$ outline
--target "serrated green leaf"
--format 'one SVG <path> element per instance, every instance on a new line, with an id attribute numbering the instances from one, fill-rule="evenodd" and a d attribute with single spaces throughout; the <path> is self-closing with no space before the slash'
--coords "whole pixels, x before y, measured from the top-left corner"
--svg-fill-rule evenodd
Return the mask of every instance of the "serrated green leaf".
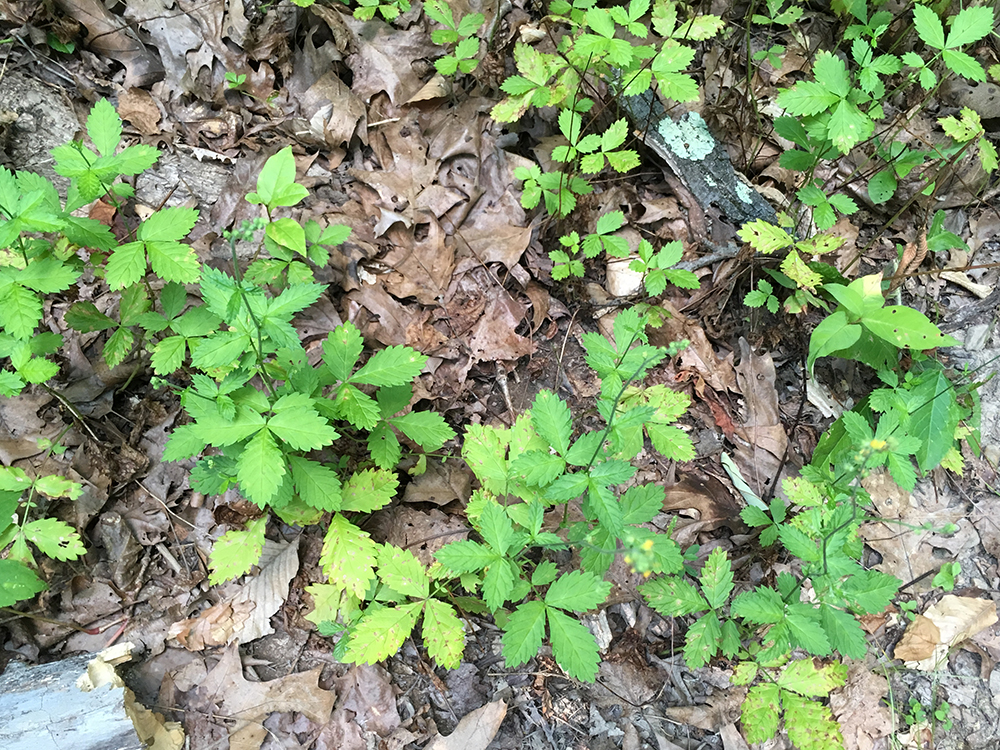
<path id="1" fill-rule="evenodd" d="M 333 401 L 337 414 L 351 423 L 355 427 L 370 430 L 374 428 L 380 419 L 381 413 L 377 403 L 372 397 L 361 391 L 351 383 L 342 383 L 337 389 Z"/>
<path id="2" fill-rule="evenodd" d="M 379 469 L 391 469 L 397 466 L 402 456 L 402 449 L 398 439 L 386 422 L 379 422 L 375 429 L 370 432 L 367 439 L 367 446 L 373 462 Z"/>
<path id="3" fill-rule="evenodd" d="M 547 609 L 550 638 L 554 658 L 563 670 L 576 679 L 592 683 L 598 671 L 599 655 L 598 647 L 594 637 L 586 627 L 576 619 L 558 610 Z"/>
<path id="4" fill-rule="evenodd" d="M 741 709 L 741 717 L 745 739 L 749 742 L 754 743 L 763 742 L 773 737 L 777 731 L 780 712 L 780 690 L 776 684 L 770 683 L 763 683 L 752 687 L 748 692 Z"/>
<path id="5" fill-rule="evenodd" d="M 721 548 L 716 548 L 709 556 L 700 574 L 700 582 L 703 594 L 712 608 L 717 609 L 721 608 L 728 600 L 733 588 L 733 573 L 726 552 Z"/>
<path id="6" fill-rule="evenodd" d="M 342 491 L 341 511 L 346 511 L 370 513 L 387 505 L 393 498 L 399 483 L 395 472 L 381 469 L 367 469 L 354 473 L 344 484 Z"/>
<path id="7" fill-rule="evenodd" d="M 290 456 L 288 461 L 296 491 L 302 501 L 313 508 L 325 511 L 335 511 L 341 509 L 342 497 L 342 489 L 339 477 L 335 471 L 320 463 L 298 456 Z"/>
<path id="8" fill-rule="evenodd" d="M 547 390 L 542 390 L 537 395 L 532 405 L 531 414 L 532 425 L 537 433 L 562 456 L 566 455 L 572 434 L 572 416 L 568 407 L 557 395 Z"/>
<path id="9" fill-rule="evenodd" d="M 684 653 L 685 660 L 689 667 L 696 669 L 705 666 L 717 654 L 722 636 L 721 625 L 715 612 L 709 612 L 700 618 L 688 629 L 685 640 Z"/>
<path id="10" fill-rule="evenodd" d="M 233 580 L 249 572 L 260 559 L 265 541 L 266 515 L 249 522 L 245 530 L 231 530 L 218 539 L 213 546 L 209 561 L 210 572 L 208 581 L 212 585 L 217 585 L 229 580 Z"/>
<path id="11" fill-rule="evenodd" d="M 429 656 L 439 665 L 447 669 L 455 669 L 460 665 L 465 643 L 463 623 L 451 606 L 435 599 L 426 600 L 422 629 L 423 640 Z"/>
<path id="12" fill-rule="evenodd" d="M 794 245 L 795 239 L 786 231 L 780 227 L 760 219 L 746 223 L 738 232 L 738 236 L 753 247 L 756 251 L 765 254 L 771 254 Z"/>
<path id="13" fill-rule="evenodd" d="M 409 551 L 388 544 L 383 546 L 378 556 L 378 576 L 385 584 L 398 593 L 417 599 L 426 599 L 429 594 L 429 578 L 426 570 L 417 558 Z"/>
<path id="14" fill-rule="evenodd" d="M 812 659 L 802 659 L 789 663 L 778 677 L 777 683 L 782 689 L 791 691 L 805 697 L 827 697 L 832 690 L 843 685 L 846 679 L 846 667 L 840 664 L 834 663 L 817 668 Z"/>
<path id="15" fill-rule="evenodd" d="M 840 97 L 829 91 L 819 82 L 801 81 L 790 89 L 784 89 L 779 92 L 776 103 L 793 115 L 814 116 L 826 111 L 840 101 Z"/>
<path id="16" fill-rule="evenodd" d="M 391 386 L 409 383 L 419 374 L 426 362 L 427 357 L 407 346 L 391 346 L 378 352 L 359 370 L 349 379 L 354 383 L 364 383 L 377 386 Z"/>
<path id="17" fill-rule="evenodd" d="M 455 437 L 455 433 L 440 414 L 430 411 L 411 412 L 391 419 L 392 424 L 411 440 L 418 444 L 426 451 L 437 451 L 449 440 Z"/>
<path id="18" fill-rule="evenodd" d="M 102 98 L 95 103 L 88 117 L 87 124 L 87 130 L 92 142 L 102 156 L 111 156 L 121 141 L 122 122 L 113 105 L 106 99 Z"/>
<path id="19" fill-rule="evenodd" d="M 665 576 L 641 585 L 640 590 L 652 609 L 665 616 L 672 617 L 677 617 L 704 611 L 710 609 L 708 603 L 693 585 L 681 578 L 673 576 Z"/>
<path id="20" fill-rule="evenodd" d="M 696 454 L 693 444 L 689 436 L 681 429 L 672 425 L 665 425 L 653 422 L 646 425 L 646 429 L 654 448 L 664 457 L 681 462 L 685 462 L 693 460 Z"/>
<path id="21" fill-rule="evenodd" d="M 495 494 L 507 494 L 507 463 L 506 458 L 508 438 L 505 432 L 492 427 L 472 424 L 466 428 L 462 449 L 462 457 L 475 474 L 485 490 Z"/>
<path id="22" fill-rule="evenodd" d="M 41 300 L 34 292 L 17 284 L 8 284 L 0 293 L 0 320 L 6 332 L 19 339 L 26 340 L 30 338 L 41 318 L 42 312 Z"/>
<path id="23" fill-rule="evenodd" d="M 244 496 L 263 508 L 275 495 L 287 470 L 283 454 L 269 430 L 265 428 L 259 430 L 246 445 L 237 462 L 237 478 Z"/>
<path id="24" fill-rule="evenodd" d="M 909 433 L 920 440 L 920 445 L 915 454 L 918 465 L 922 471 L 928 471 L 938 466 L 944 457 L 955 443 L 954 436 L 960 415 L 955 401 L 954 388 L 942 369 L 927 374 L 911 392 L 909 396 L 910 412 L 910 424 Z"/>
<path id="25" fill-rule="evenodd" d="M 920 38 L 929 46 L 939 50 L 945 48 L 945 41 L 944 28 L 938 15 L 930 7 L 919 5 L 914 5 L 914 24 Z"/>
<path id="26" fill-rule="evenodd" d="M 32 570 L 22 563 L 11 559 L 0 559 L 0 607 L 10 607 L 20 601 L 31 599 L 38 593 L 46 589 L 46 585 Z"/>
<path id="27" fill-rule="evenodd" d="M 173 336 L 163 339 L 155 345 L 152 351 L 151 362 L 155 375 L 168 375 L 180 368 L 183 363 L 187 347 L 186 340 L 183 336 Z"/>
<path id="28" fill-rule="evenodd" d="M 901 348 L 911 348 L 921 350 L 944 346 L 958 346 L 958 342 L 950 336 L 946 335 L 923 314 L 916 310 L 905 306 L 891 306 L 868 312 L 861 322 L 863 326 L 875 335 Z"/>
<path id="29" fill-rule="evenodd" d="M 43 476 L 34 481 L 33 486 L 35 490 L 51 498 L 68 497 L 75 500 L 79 497 L 82 492 L 82 486 L 78 483 L 61 476 L 52 474 Z"/>
<path id="30" fill-rule="evenodd" d="M 447 568 L 456 573 L 475 573 L 501 559 L 496 553 L 485 546 L 475 542 L 466 540 L 462 540 L 447 544 L 435 553 L 436 559 Z"/>
<path id="31" fill-rule="evenodd" d="M 807 562 L 818 562 L 821 557 L 821 552 L 816 542 L 795 526 L 787 525 L 782 525 L 779 530 L 779 537 L 789 553 Z"/>
<path id="32" fill-rule="evenodd" d="M 648 484 L 632 487 L 625 491 L 620 498 L 623 515 L 623 524 L 634 525 L 646 523 L 650 521 L 663 510 L 663 504 L 666 498 L 665 490 L 662 486 L 654 484 Z"/>
<path id="33" fill-rule="evenodd" d="M 508 616 L 502 639 L 504 660 L 508 667 L 515 668 L 522 665 L 535 656 L 541 647 L 545 633 L 546 607 L 541 601 L 532 601 L 521 605 Z"/>
<path id="34" fill-rule="evenodd" d="M 364 347 L 363 339 L 357 328 L 351 323 L 344 323 L 331 332 L 323 343 L 324 361 L 338 381 L 347 381 Z"/>
<path id="35" fill-rule="evenodd" d="M 851 659 L 863 659 L 868 649 L 865 634 L 857 620 L 848 613 L 824 604 L 820 608 L 820 621 L 834 651 Z"/>
<path id="36" fill-rule="evenodd" d="M 898 578 L 873 570 L 865 570 L 846 579 L 843 584 L 843 594 L 852 607 L 863 613 L 875 614 L 883 611 L 891 602 L 895 596 L 901 584 Z"/>
<path id="37" fill-rule="evenodd" d="M 513 527 L 509 517 L 497 502 L 490 500 L 485 504 L 478 520 L 478 528 L 486 544 L 501 555 L 506 555 L 514 539 Z"/>
<path id="38" fill-rule="evenodd" d="M 553 582 L 545 596 L 546 606 L 580 612 L 597 608 L 607 597 L 610 592 L 611 584 L 590 573 L 578 571 L 572 571 Z"/>
<path id="39" fill-rule="evenodd" d="M 43 554 L 52 559 L 61 561 L 74 560 L 85 554 L 86 550 L 77 531 L 66 522 L 53 518 L 46 517 L 34 520 L 23 525 L 22 530 L 26 539 L 36 545 Z"/>
<path id="40" fill-rule="evenodd" d="M 790 742 L 802 750 L 839 750 L 844 747 L 844 741 L 839 725 L 832 715 L 829 707 L 819 702 L 807 699 L 791 693 L 782 692 L 782 701 L 785 712 L 784 719 Z"/>
<path id="41" fill-rule="evenodd" d="M 374 612 L 367 612 L 354 628 L 350 644 L 345 655 L 347 661 L 359 664 L 375 664 L 398 652 L 406 638 L 411 634 L 424 602 L 416 602 L 393 607 L 384 607 Z"/>
<path id="42" fill-rule="evenodd" d="M 772 624 L 780 622 L 785 616 L 785 605 L 777 591 L 770 588 L 762 587 L 752 591 L 741 593 L 734 598 L 731 607 L 732 616 L 740 617 L 754 624 Z"/>
<path id="43" fill-rule="evenodd" d="M 509 600 L 517 580 L 516 564 L 512 560 L 502 559 L 490 565 L 486 571 L 482 585 L 483 599 L 492 611 L 497 611 Z"/>
<path id="44" fill-rule="evenodd" d="M 325 536 L 319 563 L 323 571 L 328 577 L 330 583 L 346 590 L 359 599 L 364 599 L 369 585 L 375 578 L 374 570 L 378 548 L 367 533 L 362 531 L 338 513 L 333 516 Z"/>
<path id="45" fill-rule="evenodd" d="M 810 604 L 806 603 L 794 603 L 788 605 L 785 621 L 793 644 L 798 646 L 815 655 L 824 656 L 830 654 L 830 643 L 820 624 L 819 611 Z"/>
<path id="46" fill-rule="evenodd" d="M 313 450 L 330 444 L 341 436 L 315 410 L 300 407 L 283 410 L 268 419 L 267 424 L 269 430 L 279 439 L 285 442 L 294 450 Z M 274 408 L 278 411 L 278 403 Z"/>

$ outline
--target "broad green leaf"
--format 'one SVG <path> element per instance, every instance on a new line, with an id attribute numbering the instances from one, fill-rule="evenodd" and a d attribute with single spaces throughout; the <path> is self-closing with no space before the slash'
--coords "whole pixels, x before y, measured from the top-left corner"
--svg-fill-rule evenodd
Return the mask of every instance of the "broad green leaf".
<path id="1" fill-rule="evenodd" d="M 619 536 L 624 529 L 622 509 L 615 495 L 605 486 L 590 480 L 584 506 L 584 513 L 590 518 L 597 518 L 605 528 Z"/>
<path id="2" fill-rule="evenodd" d="M 791 114 L 809 116 L 817 115 L 827 110 L 840 101 L 840 97 L 829 91 L 819 82 L 802 81 L 790 89 L 784 89 L 779 92 L 777 99 L 777 104 L 785 109 Z"/>
<path id="3" fill-rule="evenodd" d="M 335 511 L 341 509 L 342 497 L 342 491 L 340 479 L 336 472 L 323 464 L 298 456 L 289 456 L 288 461 L 292 474 L 295 489 L 301 500 L 311 507 L 325 511 Z"/>
<path id="4" fill-rule="evenodd" d="M 830 654 L 829 640 L 820 624 L 819 612 L 809 603 L 793 603 L 788 606 L 785 621 L 793 643 L 814 655 L 823 656 Z"/>
<path id="5" fill-rule="evenodd" d="M 351 383 L 342 383 L 338 388 L 334 396 L 334 406 L 338 415 L 351 423 L 355 427 L 370 430 L 374 428 L 378 422 L 381 414 L 377 403 L 372 397 L 361 391 Z"/>
<path id="6" fill-rule="evenodd" d="M 460 665 L 465 643 L 463 622 L 457 615 L 453 607 L 436 599 L 427 599 L 425 606 L 422 628 L 423 641 L 430 657 L 439 665 L 447 669 L 455 669 Z"/>
<path id="7" fill-rule="evenodd" d="M 853 608 L 863 613 L 874 614 L 882 612 L 891 602 L 895 596 L 901 583 L 898 578 L 873 570 L 866 570 L 846 579 L 843 584 L 843 595 Z"/>
<path id="8" fill-rule="evenodd" d="M 137 238 L 144 241 L 174 243 L 184 237 L 190 232 L 197 220 L 199 212 L 195 209 L 180 207 L 170 207 L 161 209 L 148 217 L 139 227 L 137 234 Z"/>
<path id="9" fill-rule="evenodd" d="M 509 437 L 505 430 L 487 426 L 473 424 L 466 428 L 461 455 L 482 485 L 483 489 L 495 494 L 506 494 L 508 481 L 506 456 Z"/>
<path id="10" fill-rule="evenodd" d="M 443 566 L 456 573 L 472 573 L 477 572 L 500 560 L 497 554 L 484 545 L 469 540 L 462 540 L 449 543 L 435 553 L 435 557 Z"/>
<path id="11" fill-rule="evenodd" d="M 537 487 L 545 487 L 565 472 L 566 462 L 559 456 L 546 451 L 534 450 L 525 453 L 517 457 L 510 465 L 511 471 L 522 478 L 527 484 Z"/>
<path id="12" fill-rule="evenodd" d="M 777 683 L 782 689 L 791 691 L 805 697 L 827 697 L 831 691 L 845 683 L 847 668 L 840 664 L 834 663 L 817 668 L 812 659 L 800 659 L 789 664 L 778 677 Z"/>
<path id="13" fill-rule="evenodd" d="M 402 450 L 398 438 L 386 422 L 379 422 L 375 428 L 369 434 L 367 438 L 367 445 L 372 460 L 379 469 L 391 469 L 397 466 L 402 456 Z"/>
<path id="14" fill-rule="evenodd" d="M 553 655 L 560 667 L 571 676 L 582 681 L 593 682 L 597 672 L 600 659 L 597 643 L 588 629 L 578 620 L 558 610 L 547 609 L 550 639 L 552 646 Z"/>
<path id="15" fill-rule="evenodd" d="M 43 476 L 35 480 L 33 484 L 35 490 L 51 498 L 68 497 L 75 500 L 79 497 L 82 492 L 82 486 L 78 483 L 61 476 L 52 474 Z"/>
<path id="16" fill-rule="evenodd" d="M 846 312 L 838 310 L 825 318 L 814 330 L 810 339 L 807 367 L 811 374 L 816 359 L 832 352 L 848 348 L 858 341 L 861 335 L 861 326 L 850 323 Z"/>
<path id="17" fill-rule="evenodd" d="M 531 417 L 532 425 L 537 433 L 562 456 L 566 455 L 572 435 L 572 416 L 568 407 L 557 395 L 547 390 L 541 390 L 535 399 L 531 411 Z M 605 216 L 598 220 L 599 225 Z"/>
<path id="18" fill-rule="evenodd" d="M 780 710 L 780 690 L 776 684 L 770 683 L 764 683 L 753 686 L 748 692 L 741 709 L 741 717 L 744 735 L 747 741 L 751 743 L 760 743 L 772 738 L 777 732 Z"/>
<path id="19" fill-rule="evenodd" d="M 202 269 L 196 253 L 192 247 L 173 241 L 149 241 L 146 245 L 149 261 L 153 271 L 162 279 L 182 283 L 192 283 L 198 281 Z"/>
<path id="20" fill-rule="evenodd" d="M 53 518 L 45 517 L 29 522 L 22 527 L 25 538 L 35 544 L 41 552 L 51 559 L 63 561 L 68 560 L 74 560 L 85 554 L 86 550 L 79 535 L 76 530 L 64 521 Z"/>
<path id="21" fill-rule="evenodd" d="M 688 629 L 685 640 L 684 653 L 685 660 L 689 667 L 696 669 L 705 666 L 717 654 L 722 636 L 721 625 L 715 612 L 711 611 L 701 617 Z"/>
<path id="22" fill-rule="evenodd" d="M 813 73 L 817 82 L 824 86 L 826 90 L 842 99 L 847 96 L 851 86 L 850 78 L 843 60 L 830 52 L 822 51 L 817 54 L 813 69 Z"/>
<path id="23" fill-rule="evenodd" d="M 954 386 L 942 370 L 937 370 L 926 374 L 909 394 L 910 420 L 909 433 L 920 440 L 920 445 L 915 454 L 920 471 L 927 471 L 938 466 L 955 443 L 954 435 L 960 416 L 955 399 Z"/>
<path id="24" fill-rule="evenodd" d="M 441 414 L 431 411 L 423 411 L 415 412 L 411 411 L 407 414 L 390 419 L 392 424 L 411 440 L 418 444 L 426 451 L 437 451 L 449 440 L 455 437 L 455 432 L 447 423 Z"/>
<path id="25" fill-rule="evenodd" d="M 129 328 L 120 327 L 110 336 L 106 343 L 103 351 L 103 355 L 108 367 L 113 368 L 125 360 L 125 359 L 131 351 L 134 341 L 134 335 Z"/>
<path id="26" fill-rule="evenodd" d="M 844 746 L 844 741 L 839 724 L 833 717 L 829 707 L 817 701 L 812 700 L 787 692 L 782 692 L 782 701 L 785 712 L 784 719 L 789 740 L 797 747 L 806 750 L 838 750 Z"/>
<path id="27" fill-rule="evenodd" d="M 0 559 L 0 607 L 10 607 L 21 601 L 31 599 L 38 593 L 46 589 L 46 585 L 32 570 L 22 563 L 11 559 Z"/>
<path id="28" fill-rule="evenodd" d="M 956 49 L 984 38 L 994 29 L 994 9 L 986 5 L 981 6 L 964 8 L 953 18 L 945 46 L 951 49 Z"/>
<path id="29" fill-rule="evenodd" d="M 269 418 L 267 424 L 268 428 L 276 437 L 289 445 L 292 449 L 304 451 L 317 449 L 330 444 L 341 436 L 314 409 L 300 408 L 292 408 L 280 412 Z"/>
<path id="30" fill-rule="evenodd" d="M 266 319 L 286 322 L 291 320 L 294 314 L 306 309 L 318 300 L 326 288 L 324 284 L 295 284 L 286 289 L 268 303 Z"/>
<path id="31" fill-rule="evenodd" d="M 423 605 L 422 601 L 393 607 L 384 607 L 376 611 L 366 613 L 355 627 L 345 657 L 347 661 L 359 664 L 375 664 L 398 652 L 406 638 L 410 635 Z"/>
<path id="32" fill-rule="evenodd" d="M 695 449 L 689 436 L 681 429 L 673 425 L 666 425 L 653 422 L 646 425 L 646 429 L 654 448 L 664 457 L 680 462 L 692 461 L 695 457 Z"/>
<path id="33" fill-rule="evenodd" d="M 772 624 L 780 622 L 785 616 L 785 605 L 777 591 L 766 587 L 761 587 L 752 591 L 741 593 L 734 598 L 731 607 L 732 616 L 740 617 L 754 624 Z"/>
<path id="34" fill-rule="evenodd" d="M 186 340 L 183 336 L 171 336 L 161 340 L 155 345 L 152 352 L 151 363 L 155 374 L 163 376 L 171 374 L 180 368 L 183 363 L 187 347 Z"/>
<path id="35" fill-rule="evenodd" d="M 508 616 L 502 639 L 504 660 L 508 668 L 515 668 L 521 666 L 536 655 L 541 647 L 545 633 L 546 607 L 541 601 L 532 601 L 521 605 Z"/>
<path id="36" fill-rule="evenodd" d="M 202 451 L 206 446 L 206 442 L 201 435 L 200 425 L 194 424 L 187 424 L 173 429 L 164 450 L 162 461 L 177 461 L 193 457 Z"/>
<path id="37" fill-rule="evenodd" d="M 88 117 L 87 124 L 88 135 L 99 153 L 103 156 L 111 156 L 121 141 L 122 122 L 113 105 L 106 99 L 102 98 L 95 103 Z"/>
<path id="38" fill-rule="evenodd" d="M 258 177 L 257 184 L 257 191 L 248 194 L 246 198 L 248 202 L 255 204 L 264 204 L 271 208 L 281 205 L 275 202 L 276 198 L 294 183 L 296 168 L 291 146 L 287 146 L 267 159 Z"/>
<path id="39" fill-rule="evenodd" d="M 281 247 L 304 256 L 306 255 L 306 239 L 303 227 L 293 219 L 285 217 L 274 220 L 265 227 L 265 237 Z"/>
<path id="40" fill-rule="evenodd" d="M 251 409 L 244 407 L 238 407 L 234 419 L 228 420 L 219 415 L 209 418 L 199 419 L 197 426 L 199 436 L 203 441 L 216 447 L 224 447 L 238 442 L 258 432 L 265 424 L 264 419 L 261 415 Z"/>
<path id="41" fill-rule="evenodd" d="M 367 533 L 362 531 L 344 517 L 338 513 L 333 516 L 325 536 L 319 563 L 321 568 L 328 578 L 330 583 L 360 599 L 364 599 L 370 583 L 376 579 L 374 570 L 378 548 Z"/>
<path id="42" fill-rule="evenodd" d="M 874 122 L 852 102 L 845 100 L 839 102 L 833 110 L 827 125 L 828 138 L 842 154 L 847 154 L 854 146 L 870 137 L 874 129 Z M 820 227 L 824 229 L 829 227 Z"/>
<path id="43" fill-rule="evenodd" d="M 916 310 L 903 306 L 891 306 L 868 312 L 861 321 L 862 325 L 875 335 L 901 348 L 910 348 L 921 350 L 945 346 L 957 346 L 961 343 L 950 336 L 946 335 L 923 314 Z"/>
<path id="44" fill-rule="evenodd" d="M 653 484 L 647 484 L 632 487 L 625 491 L 620 498 L 623 515 L 623 523 L 629 525 L 647 523 L 663 510 L 663 504 L 666 498 L 665 490 L 661 485 Z"/>
<path id="45" fill-rule="evenodd" d="M 266 515 L 249 522 L 245 530 L 231 530 L 218 539 L 213 546 L 209 562 L 210 569 L 209 580 L 210 585 L 217 585 L 229 580 L 233 580 L 247 573 L 260 559 L 265 541 Z"/>
<path id="46" fill-rule="evenodd" d="M 817 545 L 816 541 L 810 538 L 797 527 L 789 525 L 782 525 L 779 530 L 779 537 L 789 553 L 807 562 L 818 562 L 821 557 L 821 551 Z"/>
<path id="47" fill-rule="evenodd" d="M 592 574 L 579 571 L 573 571 L 555 580 L 550 587 L 545 596 L 546 605 L 562 609 L 581 612 L 597 608 L 607 597 L 611 589 L 611 584 Z"/>
<path id="48" fill-rule="evenodd" d="M 700 581 L 703 594 L 712 608 L 717 609 L 721 608 L 728 600 L 733 588 L 733 573 L 726 552 L 721 548 L 716 548 L 709 556 L 701 572 Z"/>
<path id="49" fill-rule="evenodd" d="M 342 492 L 341 511 L 347 511 L 369 513 L 379 509 L 391 502 L 398 486 L 398 479 L 395 472 L 381 469 L 366 469 L 352 475 L 344 484 Z"/>
<path id="50" fill-rule="evenodd" d="M 112 289 L 120 289 L 138 282 L 144 276 L 146 268 L 145 245 L 141 242 L 130 242 L 117 247 L 109 258 L 106 269 L 106 280 Z"/>
<path id="51" fill-rule="evenodd" d="M 237 477 L 242 491 L 245 496 L 260 507 L 264 507 L 276 494 L 286 472 L 286 463 L 281 450 L 268 429 L 261 429 L 246 445 L 237 462 Z"/>
<path id="52" fill-rule="evenodd" d="M 506 555 L 514 540 L 514 530 L 510 519 L 503 509 L 497 502 L 490 500 L 484 506 L 478 521 L 478 528 L 486 544 L 501 555 Z"/>
<path id="53" fill-rule="evenodd" d="M 672 617 L 677 617 L 703 611 L 710 609 L 709 604 L 693 585 L 684 579 L 673 576 L 662 576 L 642 585 L 640 590 L 652 609 L 665 616 Z"/>
<path id="54" fill-rule="evenodd" d="M 419 374 L 428 358 L 407 346 L 392 346 L 378 352 L 370 358 L 368 362 L 349 379 L 354 383 L 364 383 L 377 386 L 391 386 L 409 383 Z"/>
<path id="55" fill-rule="evenodd" d="M 378 557 L 378 577 L 388 586 L 396 592 L 415 599 L 426 599 L 429 594 L 429 578 L 425 568 L 410 551 L 387 544 L 382 547 Z"/>
<path id="56" fill-rule="evenodd" d="M 863 659 L 868 649 L 865 634 L 856 618 L 843 611 L 822 603 L 820 610 L 820 621 L 834 651 L 851 659 Z"/>
<path id="57" fill-rule="evenodd" d="M 16 274 L 16 279 L 19 284 L 44 294 L 50 294 L 66 290 L 79 278 L 80 272 L 61 262 L 58 258 L 48 257 L 34 260 Z"/>
<path id="58" fill-rule="evenodd" d="M 509 599 L 513 591 L 517 579 L 516 570 L 516 564 L 511 560 L 502 558 L 489 566 L 484 577 L 482 586 L 483 598 L 489 608 L 494 612 L 500 609 Z"/>
<path id="59" fill-rule="evenodd" d="M 938 15 L 929 7 L 918 4 L 914 6 L 914 24 L 920 38 L 929 46 L 940 50 L 945 48 L 945 41 L 944 28 Z M 957 37 L 961 38 L 964 34 L 960 33 Z"/>

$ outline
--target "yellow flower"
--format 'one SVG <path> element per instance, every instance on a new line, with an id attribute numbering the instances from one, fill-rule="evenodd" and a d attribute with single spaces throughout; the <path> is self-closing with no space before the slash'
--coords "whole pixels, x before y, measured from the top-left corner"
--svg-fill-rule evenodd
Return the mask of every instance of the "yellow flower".
<path id="1" fill-rule="evenodd" d="M 870 447 L 874 449 L 879 451 L 885 449 L 888 443 L 884 440 L 876 438 L 870 441 Z"/>
<path id="2" fill-rule="evenodd" d="M 641 544 L 641 549 L 645 551 L 649 551 L 653 549 L 654 545 L 654 541 L 651 539 L 647 539 Z"/>

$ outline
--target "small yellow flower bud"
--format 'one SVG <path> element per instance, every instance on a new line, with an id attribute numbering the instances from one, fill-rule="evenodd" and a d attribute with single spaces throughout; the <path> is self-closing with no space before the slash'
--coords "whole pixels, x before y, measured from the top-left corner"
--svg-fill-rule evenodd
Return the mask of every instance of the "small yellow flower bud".
<path id="1" fill-rule="evenodd" d="M 649 551 L 653 549 L 654 545 L 654 541 L 651 539 L 647 539 L 641 544 L 641 549 L 645 551 Z"/>
<path id="2" fill-rule="evenodd" d="M 875 450 L 882 450 L 886 447 L 887 443 L 885 440 L 879 439 L 872 439 L 869 446 Z"/>

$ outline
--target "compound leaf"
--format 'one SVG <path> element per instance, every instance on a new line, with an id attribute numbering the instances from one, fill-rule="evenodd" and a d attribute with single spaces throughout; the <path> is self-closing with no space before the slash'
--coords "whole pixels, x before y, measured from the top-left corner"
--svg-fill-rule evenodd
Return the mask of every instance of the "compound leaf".
<path id="1" fill-rule="evenodd" d="M 360 664 L 375 664 L 398 652 L 406 638 L 410 635 L 424 602 L 416 602 L 393 607 L 384 607 L 374 612 L 367 612 L 355 627 L 345 657 L 347 661 Z"/>
<path id="2" fill-rule="evenodd" d="M 246 445 L 237 462 L 237 478 L 246 497 L 262 508 L 275 496 L 286 472 L 286 465 L 283 454 L 268 429 L 260 429 Z"/>
<path id="3" fill-rule="evenodd" d="M 349 379 L 353 382 L 379 386 L 391 386 L 409 383 L 420 373 L 428 357 L 406 346 L 392 346 L 378 352 L 359 370 Z"/>
<path id="4" fill-rule="evenodd" d="M 420 561 L 408 550 L 404 550 L 386 543 L 382 548 L 378 557 L 378 577 L 390 588 L 399 593 L 415 599 L 426 599 L 429 594 L 429 578 L 426 570 Z"/>
<path id="5" fill-rule="evenodd" d="M 741 716 L 745 738 L 749 743 L 756 743 L 763 742 L 773 737 L 777 731 L 780 712 L 780 690 L 776 684 L 770 683 L 765 683 L 754 686 L 750 689 L 742 705 Z"/>

